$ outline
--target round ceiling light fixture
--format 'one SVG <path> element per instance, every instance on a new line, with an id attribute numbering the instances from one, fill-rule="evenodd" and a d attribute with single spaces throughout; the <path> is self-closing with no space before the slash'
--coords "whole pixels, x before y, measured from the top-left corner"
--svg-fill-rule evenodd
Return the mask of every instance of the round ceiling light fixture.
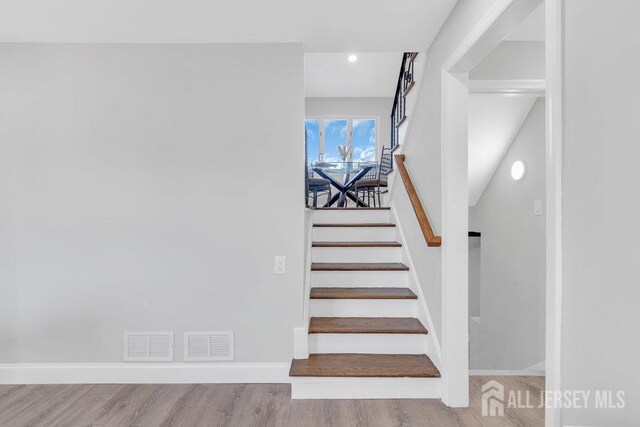
<path id="1" fill-rule="evenodd" d="M 518 160 L 513 163 L 511 170 L 511 175 L 513 179 L 517 181 L 523 178 L 526 172 L 526 166 L 525 162 L 521 160 Z"/>
<path id="2" fill-rule="evenodd" d="M 352 63 L 356 62 L 358 59 L 357 55 L 353 54 L 350 54 L 348 57 L 348 61 Z"/>

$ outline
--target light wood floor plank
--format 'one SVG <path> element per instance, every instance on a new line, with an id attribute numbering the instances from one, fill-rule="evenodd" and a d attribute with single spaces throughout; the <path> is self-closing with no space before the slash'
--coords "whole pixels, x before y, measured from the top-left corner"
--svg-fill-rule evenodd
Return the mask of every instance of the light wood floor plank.
<path id="1" fill-rule="evenodd" d="M 293 426 L 297 427 L 338 426 L 422 426 L 433 427 L 466 426 L 500 427 L 505 426 L 544 426 L 544 410 L 539 408 L 531 409 L 517 409 L 505 408 L 505 417 L 482 417 L 481 412 L 481 386 L 492 378 L 504 384 L 506 393 L 512 390 L 530 393 L 532 405 L 538 406 L 540 393 L 544 388 L 544 377 L 493 377 L 475 376 L 470 378 L 470 408 L 448 408 L 438 399 L 348 400 L 291 400 L 289 384 L 255 384 L 91 385 L 48 385 L 0 386 L 0 425 L 4 427 L 25 426 L 79 426 L 90 425 L 113 426 L 261 426 Z"/>

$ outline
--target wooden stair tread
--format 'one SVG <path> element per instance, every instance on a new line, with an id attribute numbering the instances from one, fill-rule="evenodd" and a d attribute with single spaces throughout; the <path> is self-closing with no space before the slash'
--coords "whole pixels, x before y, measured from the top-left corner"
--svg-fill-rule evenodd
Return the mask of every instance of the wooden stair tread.
<path id="1" fill-rule="evenodd" d="M 376 247 L 402 247 L 401 243 L 393 241 L 375 241 L 341 242 L 335 241 L 337 242 L 313 242 L 312 245 L 314 247 L 330 247 L 353 248 Z"/>
<path id="2" fill-rule="evenodd" d="M 332 263 L 316 262 L 311 264 L 311 271 L 407 271 L 410 269 L 405 265 L 397 262 L 391 263 Z"/>
<path id="3" fill-rule="evenodd" d="M 367 227 L 396 227 L 396 224 L 386 223 L 313 223 L 313 227 L 323 228 L 334 227 L 338 227 L 342 228 L 349 227 L 354 227 L 358 228 Z"/>
<path id="4" fill-rule="evenodd" d="M 310 299 L 315 299 L 411 299 L 415 300 L 418 297 L 408 288 L 342 288 L 320 287 L 315 287 L 311 289 Z"/>
<path id="5" fill-rule="evenodd" d="M 290 370 L 289 375 L 295 377 L 401 377 L 434 378 L 440 377 L 440 373 L 428 356 L 424 355 L 367 354 L 311 354 L 308 359 L 293 359 Z"/>
<path id="6" fill-rule="evenodd" d="M 341 334 L 345 333 L 368 334 L 427 334 L 428 332 L 418 319 L 414 318 L 402 318 L 396 317 L 392 318 L 376 317 L 311 317 L 309 327 L 309 333 L 328 333 Z"/>

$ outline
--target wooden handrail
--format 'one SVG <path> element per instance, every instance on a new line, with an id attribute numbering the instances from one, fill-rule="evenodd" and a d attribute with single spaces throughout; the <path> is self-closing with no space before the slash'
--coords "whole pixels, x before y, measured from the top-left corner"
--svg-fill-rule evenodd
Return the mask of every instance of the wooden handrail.
<path id="1" fill-rule="evenodd" d="M 421 202 L 404 163 L 405 159 L 405 154 L 396 154 L 395 156 L 397 167 L 405 187 L 422 231 L 427 244 L 430 247 L 440 247 L 442 241 L 441 236 L 435 235 Z"/>

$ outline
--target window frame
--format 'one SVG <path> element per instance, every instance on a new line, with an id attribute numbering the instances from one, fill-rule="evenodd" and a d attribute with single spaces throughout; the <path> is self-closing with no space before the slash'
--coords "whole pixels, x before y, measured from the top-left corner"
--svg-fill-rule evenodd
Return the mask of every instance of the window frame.
<path id="1" fill-rule="evenodd" d="M 375 114 L 363 115 L 348 115 L 333 114 L 329 115 L 305 115 L 305 122 L 308 120 L 317 120 L 318 122 L 319 136 L 318 159 L 306 159 L 310 163 L 320 160 L 325 153 L 325 121 L 330 120 L 347 120 L 347 146 L 350 147 L 353 145 L 353 120 L 374 120 L 376 132 L 375 142 L 376 160 L 379 156 L 380 148 L 380 116 Z M 353 153 L 351 153 L 347 161 L 353 161 Z"/>

